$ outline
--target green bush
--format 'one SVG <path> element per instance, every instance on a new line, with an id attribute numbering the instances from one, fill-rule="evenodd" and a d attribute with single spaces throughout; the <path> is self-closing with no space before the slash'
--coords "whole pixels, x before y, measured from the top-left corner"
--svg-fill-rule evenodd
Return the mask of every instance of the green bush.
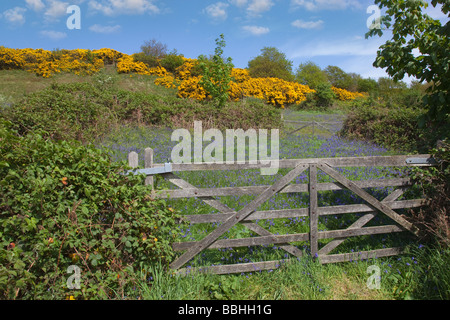
<path id="1" fill-rule="evenodd" d="M 423 132 L 418 125 L 418 117 L 425 112 L 419 109 L 407 108 L 388 108 L 374 104 L 372 99 L 355 102 L 359 105 L 353 107 L 346 119 L 340 134 L 348 138 L 365 140 L 389 148 L 404 151 L 416 151 L 424 149 L 424 141 L 421 137 Z"/>
<path id="2" fill-rule="evenodd" d="M 84 143 L 93 142 L 105 135 L 113 128 L 122 124 L 134 124 L 150 126 L 162 126 L 176 128 L 193 126 L 193 119 L 204 121 L 204 128 L 211 127 L 223 129 L 231 128 L 272 128 L 281 126 L 280 112 L 268 105 L 253 99 L 248 99 L 244 102 L 228 103 L 221 110 L 209 103 L 204 104 L 193 100 L 147 93 L 116 89 L 116 77 L 105 74 L 100 74 L 90 83 L 54 84 L 47 88 L 25 97 L 12 107 L 0 109 L 0 115 L 14 124 L 14 128 L 21 136 L 39 129 L 44 137 L 56 140 L 74 139 Z"/>
<path id="3" fill-rule="evenodd" d="M 317 85 L 315 89 L 314 97 L 317 103 L 317 106 L 321 108 L 328 108 L 332 105 L 334 100 L 336 97 L 331 87 L 331 84 L 326 82 L 322 82 Z"/>
<path id="4" fill-rule="evenodd" d="M 147 55 L 145 53 L 141 52 L 140 53 L 136 53 L 132 55 L 133 59 L 137 62 L 141 62 L 145 63 L 148 67 L 153 68 L 151 67 L 156 67 L 160 66 L 160 62 L 159 58 L 155 56 Z"/>
<path id="5" fill-rule="evenodd" d="M 11 108 L 3 110 L 4 116 L 13 123 L 15 128 L 19 133 L 24 135 L 35 130 L 41 130 L 46 137 L 51 137 L 56 140 L 73 139 L 84 141 L 91 141 L 95 138 L 107 132 L 111 126 L 118 122 L 110 107 L 113 103 L 113 96 L 106 91 L 88 83 L 58 84 L 55 83 L 45 89 L 25 97 Z"/>
<path id="6" fill-rule="evenodd" d="M 80 299 L 135 298 L 141 294 L 135 290 L 139 275 L 145 275 L 152 263 L 159 261 L 166 265 L 175 256 L 170 243 L 179 236 L 177 222 L 180 216 L 167 206 L 164 200 L 149 199 L 149 192 L 142 175 L 123 175 L 124 164 L 113 163 L 105 152 L 90 146 L 83 146 L 76 142 L 46 140 L 40 135 L 35 133 L 22 137 L 10 129 L 11 124 L 2 120 L 0 124 L 0 229 L 0 299 L 63 299 L 69 296 Z M 67 271 L 72 264 L 80 268 L 80 289 L 69 290 L 67 281 L 74 275 Z"/>
<path id="7" fill-rule="evenodd" d="M 432 149 L 431 153 L 438 162 L 436 167 L 414 168 L 412 176 L 416 185 L 419 185 L 427 198 L 427 205 L 412 211 L 415 222 L 421 229 L 425 238 L 437 240 L 443 247 L 450 248 L 450 143 L 446 141 L 440 141 L 438 146 Z"/>
<path id="8" fill-rule="evenodd" d="M 167 54 L 161 61 L 161 65 L 169 72 L 175 73 L 176 69 L 177 68 L 184 64 L 184 61 L 181 55 L 173 54 Z"/>

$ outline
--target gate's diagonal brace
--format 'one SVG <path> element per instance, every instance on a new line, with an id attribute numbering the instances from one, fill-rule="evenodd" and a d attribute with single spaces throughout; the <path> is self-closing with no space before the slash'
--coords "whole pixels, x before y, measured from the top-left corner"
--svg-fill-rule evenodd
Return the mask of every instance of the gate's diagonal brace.
<path id="1" fill-rule="evenodd" d="M 392 219 L 404 228 L 412 233 L 417 236 L 420 230 L 411 223 L 399 215 L 393 210 L 372 196 L 371 195 L 341 174 L 333 169 L 326 163 L 319 163 L 319 168 L 338 182 L 355 193 L 368 203 L 373 207 L 378 210 L 382 212 Z"/>
<path id="2" fill-rule="evenodd" d="M 189 249 L 170 265 L 171 268 L 176 269 L 180 267 L 214 242 L 225 232 L 253 212 L 263 203 L 283 188 L 296 177 L 308 168 L 308 165 L 301 164 L 296 166 L 296 167 L 264 191 L 246 206 L 227 219 L 223 224 L 219 226 L 208 235 L 197 243 L 197 244 Z"/>
<path id="3" fill-rule="evenodd" d="M 361 228 L 374 218 L 377 214 L 377 212 L 373 212 L 365 215 L 361 217 L 348 227 L 347 229 Z M 319 250 L 319 255 L 326 255 L 337 247 L 348 238 L 342 238 L 340 239 L 336 239 L 328 243 Z M 402 189 L 397 189 L 395 190 L 380 202 L 385 202 L 394 201 L 404 193 L 403 187 Z"/>
<path id="4" fill-rule="evenodd" d="M 203 201 L 210 206 L 216 209 L 222 213 L 235 213 L 235 211 L 219 201 L 210 196 L 204 197 L 198 197 Z M 196 189 L 196 187 L 188 182 L 178 177 L 174 173 L 169 173 L 163 175 L 165 179 L 169 180 L 173 184 L 181 188 L 192 188 Z M 242 221 L 241 223 L 247 228 L 261 236 L 272 236 L 273 234 L 255 223 L 250 221 Z M 280 244 L 279 247 L 289 253 L 297 257 L 302 257 L 303 253 L 301 250 L 294 246 L 287 244 Z"/>

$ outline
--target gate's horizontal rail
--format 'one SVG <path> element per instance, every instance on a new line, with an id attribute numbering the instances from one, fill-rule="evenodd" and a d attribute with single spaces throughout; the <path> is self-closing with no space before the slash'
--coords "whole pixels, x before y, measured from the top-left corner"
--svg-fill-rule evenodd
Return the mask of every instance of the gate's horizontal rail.
<path id="1" fill-rule="evenodd" d="M 235 247 L 243 247 L 263 245 L 287 243 L 293 242 L 308 241 L 309 237 L 309 233 L 300 233 L 298 234 L 275 235 L 267 236 L 261 236 L 246 238 L 217 240 L 207 248 L 211 249 L 215 249 Z M 321 231 L 317 232 L 318 239 L 337 238 L 371 235 L 386 233 L 401 232 L 406 231 L 395 225 L 384 225 L 386 226 L 381 226 L 358 228 L 337 230 Z M 178 242 L 173 244 L 173 249 L 176 251 L 186 250 L 193 246 L 197 245 L 198 241 L 189 241 L 187 242 Z"/>
<path id="2" fill-rule="evenodd" d="M 284 260 L 279 260 L 255 262 L 243 263 L 228 265 L 219 265 L 196 268 L 184 268 L 176 270 L 176 273 L 181 274 L 186 274 L 198 272 L 203 273 L 223 274 L 247 272 L 256 272 L 266 270 L 276 269 L 283 265 L 294 261 L 296 259 L 282 259 Z M 356 260 L 367 259 L 371 259 L 397 255 L 403 253 L 403 248 L 395 247 L 394 248 L 380 249 L 350 253 L 326 255 L 323 256 L 319 255 L 319 262 L 323 264 Z"/>
<path id="3" fill-rule="evenodd" d="M 169 190 L 164 190 L 159 192 L 159 198 L 186 198 L 195 197 L 218 196 L 231 196 L 252 195 L 260 193 L 269 187 L 269 185 L 260 185 L 258 186 L 228 187 L 206 188 L 188 188 Z M 393 179 L 363 180 L 359 181 L 353 181 L 359 188 L 373 188 L 393 186 L 393 187 L 404 186 L 411 186 L 410 178 L 395 178 Z M 304 183 L 305 184 L 290 184 L 278 193 L 308 192 L 308 184 Z M 332 182 L 328 183 L 317 183 L 317 191 L 324 191 L 345 189 L 339 183 Z"/>
<path id="4" fill-rule="evenodd" d="M 286 209 L 272 210 L 256 211 L 244 219 L 244 221 L 249 221 L 279 218 L 291 218 L 308 216 L 309 214 L 308 208 L 299 208 L 295 209 Z M 336 206 L 318 207 L 318 215 L 329 215 L 351 213 L 376 212 L 377 210 L 365 204 L 354 204 L 352 205 L 342 205 Z M 225 222 L 232 214 L 227 213 L 223 214 L 217 213 L 215 214 L 208 214 L 186 215 L 182 217 L 192 224 Z M 384 202 L 384 204 L 388 206 L 392 209 L 398 209 L 419 207 L 423 205 L 425 200 L 423 199 L 415 199 L 413 200 L 405 200 Z"/>
<path id="5" fill-rule="evenodd" d="M 385 156 L 348 157 L 320 158 L 286 159 L 282 159 L 278 160 L 278 168 L 293 168 L 300 164 L 303 165 L 326 163 L 332 167 L 385 167 L 392 166 L 396 167 L 409 166 L 433 166 L 432 158 L 430 154 L 422 154 L 420 155 L 407 155 Z M 271 163 L 267 161 L 263 162 L 257 160 L 256 163 L 242 162 L 235 161 L 231 163 L 223 162 L 225 163 L 184 163 L 180 164 L 172 163 L 172 172 L 191 171 L 201 171 L 210 170 L 214 171 L 229 170 L 257 169 L 270 167 Z M 429 160 L 429 163 L 408 163 L 407 160 L 411 158 Z M 153 164 L 152 167 L 163 167 L 165 164 Z"/>

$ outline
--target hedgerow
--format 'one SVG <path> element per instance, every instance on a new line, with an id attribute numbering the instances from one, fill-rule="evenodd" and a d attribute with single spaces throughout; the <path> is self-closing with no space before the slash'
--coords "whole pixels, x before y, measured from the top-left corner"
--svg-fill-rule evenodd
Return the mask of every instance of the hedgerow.
<path id="1" fill-rule="evenodd" d="M 106 153 L 90 145 L 84 146 L 77 142 L 50 140 L 35 132 L 22 137 L 11 129 L 11 123 L 1 120 L 0 129 L 0 299 L 84 299 L 137 298 L 140 294 L 136 287 L 136 281 L 146 277 L 148 269 L 155 262 L 169 263 L 174 256 L 171 244 L 179 235 L 178 223 L 180 216 L 167 206 L 165 200 L 149 198 L 150 193 L 142 175 L 124 175 L 122 170 L 129 169 L 123 164 L 113 162 Z M 69 289 L 74 267 L 80 270 L 80 287 Z"/>

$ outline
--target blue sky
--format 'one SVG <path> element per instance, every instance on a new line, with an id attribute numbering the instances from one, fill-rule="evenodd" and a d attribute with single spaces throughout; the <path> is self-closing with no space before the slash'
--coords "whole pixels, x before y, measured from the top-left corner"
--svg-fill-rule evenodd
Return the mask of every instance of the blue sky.
<path id="1" fill-rule="evenodd" d="M 137 53 L 145 40 L 155 39 L 166 44 L 169 50 L 175 49 L 187 58 L 196 58 L 201 54 L 211 54 L 214 50 L 215 40 L 222 32 L 225 36 L 226 46 L 224 56 L 232 58 L 235 67 L 246 68 L 248 61 L 260 54 L 262 48 L 268 46 L 276 47 L 293 61 L 294 70 L 303 62 L 312 61 L 324 68 L 329 65 L 338 66 L 347 72 L 354 72 L 366 77 L 376 78 L 386 76 L 385 72 L 372 66 L 378 47 L 388 39 L 390 35 L 365 39 L 364 35 L 368 31 L 367 22 L 374 12 L 367 9 L 373 4 L 373 0 L 223 0 L 217 1 L 195 0 L 0 0 L 0 45 L 11 48 L 74 49 L 78 48 L 89 49 L 111 48 L 129 54 Z M 70 5 L 77 5 L 80 9 L 81 29 L 69 29 L 66 23 L 71 14 L 66 12 Z M 432 17 L 448 21 L 447 17 L 437 8 L 431 8 L 427 11 Z"/>

